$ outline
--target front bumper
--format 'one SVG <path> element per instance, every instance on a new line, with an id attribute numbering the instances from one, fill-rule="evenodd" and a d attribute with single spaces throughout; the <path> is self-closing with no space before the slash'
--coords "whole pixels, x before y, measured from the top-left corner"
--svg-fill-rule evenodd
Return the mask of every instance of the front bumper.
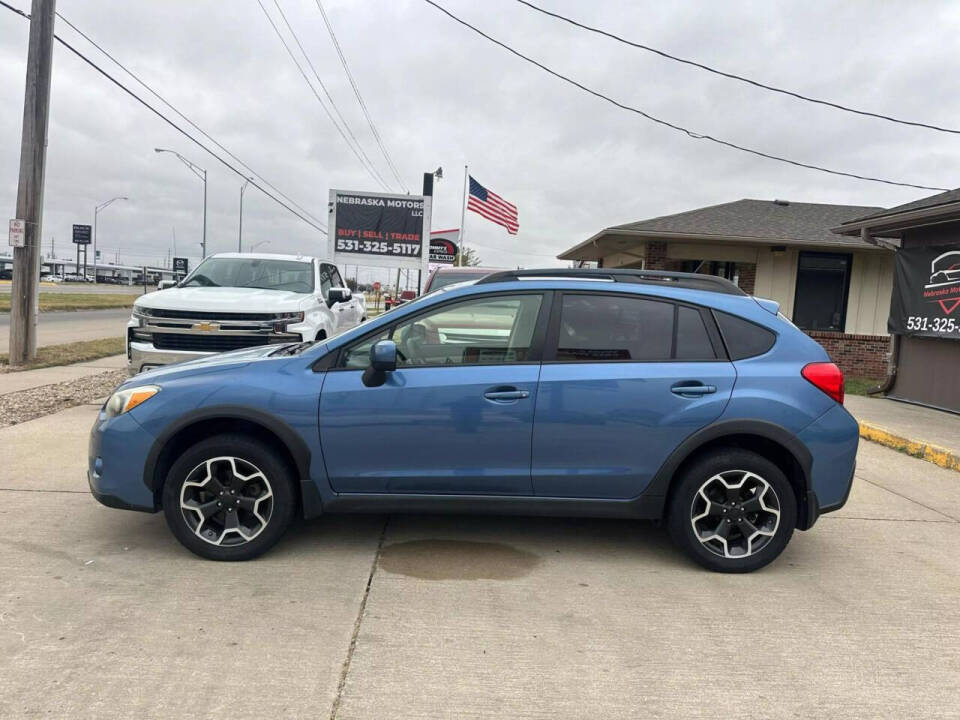
<path id="1" fill-rule="evenodd" d="M 183 362 L 216 354 L 212 352 L 163 350 L 155 348 L 151 342 L 131 340 L 128 344 L 127 352 L 128 360 L 128 372 L 133 375 L 155 367 Z"/>
<path id="2" fill-rule="evenodd" d="M 89 487 L 95 499 L 109 507 L 151 512 L 156 512 L 159 507 L 153 492 L 144 484 L 142 474 L 146 459 L 155 439 L 128 413 L 106 420 L 101 410 L 91 430 L 88 446 L 88 463 L 87 476 Z"/>

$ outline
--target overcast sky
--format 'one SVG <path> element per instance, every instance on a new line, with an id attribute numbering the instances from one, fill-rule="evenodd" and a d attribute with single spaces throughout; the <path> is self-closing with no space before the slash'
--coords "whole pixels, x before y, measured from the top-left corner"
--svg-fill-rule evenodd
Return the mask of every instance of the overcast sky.
<path id="1" fill-rule="evenodd" d="M 555 255 L 606 226 L 748 197 L 845 204 L 891 206 L 933 193 L 835 177 L 758 158 L 683 136 L 606 104 L 556 80 L 451 21 L 421 0 L 323 0 L 372 117 L 407 187 L 418 193 L 423 172 L 443 166 L 444 178 L 437 187 L 433 228 L 459 226 L 464 164 L 475 178 L 519 207 L 521 232 L 516 237 L 470 213 L 465 238 L 489 266 L 556 265 Z M 546 7 L 661 49 L 766 82 L 860 108 L 951 127 L 960 127 L 959 2 L 701 2 L 540 0 Z M 59 0 L 58 9 L 231 151 L 313 214 L 325 220 L 328 188 L 379 190 L 342 140 L 279 42 L 256 0 L 167 0 L 160 2 Z M 473 24 L 574 79 L 674 123 L 760 150 L 846 171 L 947 188 L 959 186 L 960 137 L 855 116 L 756 89 L 642 52 L 547 18 L 511 0 L 437 0 Z M 119 194 L 131 197 L 100 214 L 99 239 L 105 256 L 139 264 L 164 260 L 176 239 L 178 255 L 199 256 L 203 186 L 174 156 L 154 154 L 154 147 L 173 148 L 209 170 L 208 252 L 237 250 L 240 179 L 68 53 L 55 47 L 43 231 L 44 253 L 55 237 L 57 256 L 69 253 L 71 224 L 92 222 L 93 206 Z M 0 7 L 0 204 L 12 218 L 15 210 L 28 22 Z M 344 75 L 314 0 L 279 0 L 333 98 L 381 175 L 391 177 Z M 260 250 L 324 254 L 326 238 L 251 187 L 244 198 L 244 245 L 269 240 Z M 119 70 L 60 21 L 56 31 L 120 77 Z M 263 1 L 282 28 L 273 0 Z M 29 0 L 8 0 L 27 11 Z"/>

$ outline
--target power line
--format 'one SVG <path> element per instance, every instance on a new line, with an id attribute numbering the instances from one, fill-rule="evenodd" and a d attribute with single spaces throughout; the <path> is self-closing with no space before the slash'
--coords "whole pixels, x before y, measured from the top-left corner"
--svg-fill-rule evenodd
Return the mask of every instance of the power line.
<path id="1" fill-rule="evenodd" d="M 54 39 L 82 61 L 89 66 L 140 104 L 233 172 L 242 177 L 247 176 L 186 131 L 144 100 L 96 63 L 59 36 L 54 35 Z M 305 216 L 267 190 L 264 186 L 253 179 L 250 183 L 256 187 L 268 197 L 306 223 L 323 233 L 327 233 L 326 226 Z M 30 15 L 9 4 L 3 0 L 0 1 L 1 6 L 29 20 Z"/>
<path id="2" fill-rule="evenodd" d="M 743 146 L 706 134 L 696 132 L 654 116 L 640 109 L 620 102 L 604 94 L 590 88 L 548 67 L 487 34 L 453 14 L 433 0 L 423 0 L 428 4 L 462 25 L 496 45 L 553 76 L 593 96 L 603 100 L 619 108 L 639 115 L 650 121 L 682 133 L 693 139 L 705 140 L 746 153 L 772 160 L 833 175 L 897 186 L 946 192 L 947 188 L 937 187 L 894 181 L 835 170 L 790 159 Z"/>
<path id="3" fill-rule="evenodd" d="M 389 187 L 366 157 L 361 148 L 355 147 L 320 96 L 307 74 L 293 52 L 288 43 L 261 0 L 257 0 L 265 16 L 293 62 L 304 79 L 313 94 L 340 135 L 364 168 L 382 188 L 389 191 Z M 288 23 L 288 28 L 299 46 L 299 40 Z M 286 19 L 278 4 L 274 1 L 281 15 Z M 331 98 L 331 103 L 336 111 L 336 107 Z M 320 86 L 327 92 L 321 81 Z M 307 57 L 308 64 L 312 65 Z"/>
<path id="4" fill-rule="evenodd" d="M 251 174 L 260 178 L 264 183 L 306 215 L 315 221 L 322 224 L 320 220 L 287 195 L 211 136 L 188 117 L 168 101 L 103 47 L 58 12 L 57 16 L 71 28 L 103 54 L 152 95 L 234 160 Z"/>
<path id="5" fill-rule="evenodd" d="M 552 17 L 577 27 L 609 38 L 622 43 L 686 65 L 692 66 L 711 73 L 770 91 L 793 97 L 800 100 L 830 107 L 843 111 L 905 125 L 954 134 L 960 134 L 960 129 L 954 129 L 921 122 L 902 119 L 887 115 L 854 108 L 830 101 L 807 96 L 797 92 L 770 85 L 736 74 L 720 70 L 702 63 L 673 55 L 664 51 L 632 41 L 605 30 L 584 24 L 565 16 L 542 8 L 526 0 L 516 0 L 517 2 L 545 15 Z"/>
<path id="6" fill-rule="evenodd" d="M 295 31 L 277 0 L 272 0 L 290 33 L 295 41 L 318 83 L 345 130 L 353 141 L 363 158 L 379 179 L 383 182 L 383 177 L 376 168 L 340 111 L 333 98 L 320 77 L 319 74 Z"/>
<path id="7" fill-rule="evenodd" d="M 401 178 L 392 160 L 383 143 L 379 132 L 372 118 L 362 97 L 357 84 L 350 70 L 346 59 L 324 8 L 320 0 L 316 0 L 317 5 L 352 88 L 375 139 L 394 177 L 402 188 L 409 193 L 409 190 Z"/>

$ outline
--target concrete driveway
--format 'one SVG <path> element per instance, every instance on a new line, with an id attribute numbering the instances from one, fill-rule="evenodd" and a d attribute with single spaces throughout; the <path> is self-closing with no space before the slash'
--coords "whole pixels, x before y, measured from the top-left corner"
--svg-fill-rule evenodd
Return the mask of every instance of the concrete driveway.
<path id="1" fill-rule="evenodd" d="M 38 314 L 38 346 L 68 343 L 86 340 L 92 340 L 111 337 L 125 338 L 126 324 L 131 314 L 130 309 L 119 308 L 99 310 L 46 312 Z M 9 346 L 9 331 L 10 317 L 9 313 L 0 313 L 0 353 L 7 353 Z"/>
<path id="2" fill-rule="evenodd" d="M 300 524 L 267 556 L 247 564 L 219 564 L 196 559 L 170 538 L 162 517 L 104 509 L 87 494 L 83 473 L 86 435 L 96 409 L 81 407 L 0 431 L 0 718 L 28 717 L 383 718 L 491 717 L 536 718 L 899 717 L 956 718 L 960 705 L 960 475 L 868 443 L 861 450 L 854 492 L 846 509 L 822 519 L 811 533 L 798 533 L 779 562 L 751 576 L 722 576 L 699 570 L 673 550 L 662 531 L 637 522 L 515 518 L 384 516 L 332 517 Z"/>

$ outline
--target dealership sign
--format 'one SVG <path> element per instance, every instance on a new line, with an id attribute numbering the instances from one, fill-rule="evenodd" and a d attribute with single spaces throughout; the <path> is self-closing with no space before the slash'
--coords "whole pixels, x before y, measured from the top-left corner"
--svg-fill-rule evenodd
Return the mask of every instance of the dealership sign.
<path id="1" fill-rule="evenodd" d="M 454 264 L 458 252 L 458 247 L 457 242 L 459 238 L 459 229 L 431 232 L 430 239 L 429 262 L 437 264 Z"/>
<path id="2" fill-rule="evenodd" d="M 346 262 L 378 266 L 419 268 L 426 260 L 422 239 L 429 233 L 429 225 L 425 221 L 425 209 L 430 199 L 421 196 L 330 190 L 330 213 L 329 238 L 332 260 Z"/>
<path id="3" fill-rule="evenodd" d="M 894 285 L 888 329 L 892 333 L 904 335 L 934 337 L 960 340 L 960 244 L 918 247 L 897 250 Z"/>
<path id="4" fill-rule="evenodd" d="M 72 243 L 80 245 L 87 245 L 91 244 L 91 234 L 92 228 L 90 225 L 74 224 L 72 227 Z"/>
<path id="5" fill-rule="evenodd" d="M 173 269 L 176 274 L 187 275 L 189 268 L 189 262 L 188 258 L 182 257 L 173 257 Z"/>

